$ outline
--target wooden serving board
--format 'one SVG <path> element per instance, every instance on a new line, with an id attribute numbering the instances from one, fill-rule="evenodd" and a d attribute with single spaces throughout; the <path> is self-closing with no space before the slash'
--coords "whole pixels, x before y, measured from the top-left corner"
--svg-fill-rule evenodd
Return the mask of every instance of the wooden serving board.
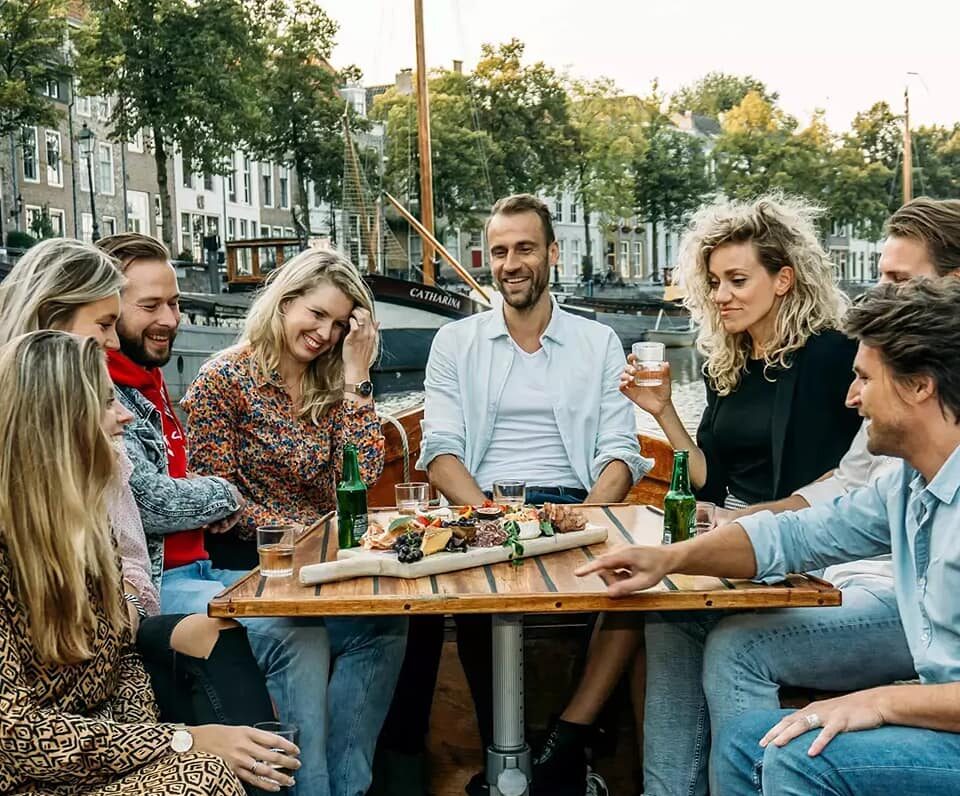
<path id="1" fill-rule="evenodd" d="M 489 548 L 470 548 L 464 553 L 439 552 L 414 563 L 400 563 L 392 552 L 363 550 L 358 548 L 337 551 L 338 560 L 305 566 L 300 567 L 300 582 L 306 586 L 369 576 L 382 576 L 409 579 L 426 577 L 508 561 L 512 550 L 501 546 Z M 521 558 L 539 556 L 604 542 L 607 537 L 607 528 L 589 524 L 584 530 L 557 534 L 522 541 L 524 552 Z"/>

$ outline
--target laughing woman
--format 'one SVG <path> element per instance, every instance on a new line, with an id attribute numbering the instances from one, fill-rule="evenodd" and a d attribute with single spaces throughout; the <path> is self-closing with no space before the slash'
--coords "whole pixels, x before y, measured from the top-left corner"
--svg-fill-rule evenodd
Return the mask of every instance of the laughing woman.
<path id="1" fill-rule="evenodd" d="M 231 536 L 208 536 L 208 547 L 217 565 L 236 568 L 256 566 L 255 531 L 259 525 L 285 523 L 309 526 L 334 507 L 344 445 L 351 443 L 358 448 L 362 480 L 372 485 L 382 471 L 384 446 L 368 373 L 378 351 L 378 331 L 371 294 L 353 264 L 334 251 L 310 248 L 275 270 L 250 309 L 241 343 L 206 363 L 181 403 L 188 415 L 191 471 L 223 477 L 237 486 L 247 502 Z M 326 620 L 334 662 L 329 688 L 331 707 L 328 732 L 328 765 L 333 796 L 361 796 L 370 785 L 373 749 L 388 708 L 403 658 L 406 623 L 398 619 L 333 618 Z"/>
<path id="2" fill-rule="evenodd" d="M 270 763 L 297 768 L 298 762 L 278 750 L 296 751 L 285 739 L 250 728 L 209 725 L 196 727 L 159 723 L 151 685 L 133 646 L 105 502 L 116 478 L 116 455 L 102 427 L 112 401 L 112 388 L 102 352 L 94 341 L 55 331 L 40 331 L 15 338 L 0 349 L 0 693 L 0 793 L 57 794 L 183 794 L 191 796 L 243 796 L 239 777 L 275 791 L 290 781 L 273 773 Z M 248 770 L 255 760 L 278 781 L 265 783 Z"/>

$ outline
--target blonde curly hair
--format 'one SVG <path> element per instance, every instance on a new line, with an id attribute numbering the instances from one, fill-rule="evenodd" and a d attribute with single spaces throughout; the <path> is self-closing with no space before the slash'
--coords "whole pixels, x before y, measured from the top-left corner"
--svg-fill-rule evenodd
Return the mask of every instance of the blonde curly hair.
<path id="1" fill-rule="evenodd" d="M 764 349 L 764 368 L 788 368 L 791 364 L 791 354 L 804 346 L 810 336 L 827 329 L 839 329 L 849 301 L 837 284 L 835 269 L 817 236 L 815 221 L 821 209 L 796 197 L 770 194 L 749 202 L 724 202 L 703 207 L 695 214 L 681 244 L 680 269 L 681 281 L 686 291 L 685 305 L 700 328 L 696 347 L 706 358 L 703 371 L 719 395 L 726 396 L 736 389 L 751 351 L 751 340 L 747 331 L 731 335 L 723 328 L 719 310 L 711 296 L 708 267 L 712 252 L 726 244 L 751 242 L 761 264 L 773 275 L 786 265 L 792 267 L 795 275 L 794 284 L 782 300 L 777 312 L 774 337 Z"/>

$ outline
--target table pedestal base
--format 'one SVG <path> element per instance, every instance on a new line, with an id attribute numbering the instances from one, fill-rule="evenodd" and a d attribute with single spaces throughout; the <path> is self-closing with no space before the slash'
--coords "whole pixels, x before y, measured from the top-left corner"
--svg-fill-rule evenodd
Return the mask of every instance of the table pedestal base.
<path id="1" fill-rule="evenodd" d="M 493 666 L 493 743 L 486 753 L 486 780 L 490 787 L 490 796 L 526 796 L 531 776 L 531 752 L 524 738 L 523 647 L 523 614 L 501 614 L 492 616 Z"/>

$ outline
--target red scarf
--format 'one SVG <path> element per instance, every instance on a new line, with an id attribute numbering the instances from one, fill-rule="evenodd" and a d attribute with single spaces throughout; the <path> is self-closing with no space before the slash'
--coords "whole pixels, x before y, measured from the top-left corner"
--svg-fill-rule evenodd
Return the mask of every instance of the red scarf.
<path id="1" fill-rule="evenodd" d="M 137 364 L 118 351 L 108 351 L 108 367 L 111 378 L 116 385 L 136 389 L 159 411 L 168 457 L 168 473 L 172 478 L 187 478 L 187 447 L 184 429 L 176 415 L 160 368 L 147 369 Z M 203 541 L 203 533 L 200 529 L 165 535 L 164 564 L 165 569 L 171 569 L 208 558 Z"/>

